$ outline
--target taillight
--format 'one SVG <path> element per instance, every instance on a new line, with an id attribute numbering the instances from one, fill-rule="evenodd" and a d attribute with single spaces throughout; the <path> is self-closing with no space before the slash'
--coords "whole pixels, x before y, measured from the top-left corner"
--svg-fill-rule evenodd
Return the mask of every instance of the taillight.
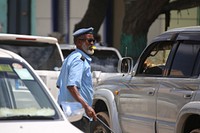
<path id="1" fill-rule="evenodd" d="M 35 41 L 37 39 L 35 38 L 25 38 L 19 37 L 15 39 L 18 40 L 28 40 Z"/>

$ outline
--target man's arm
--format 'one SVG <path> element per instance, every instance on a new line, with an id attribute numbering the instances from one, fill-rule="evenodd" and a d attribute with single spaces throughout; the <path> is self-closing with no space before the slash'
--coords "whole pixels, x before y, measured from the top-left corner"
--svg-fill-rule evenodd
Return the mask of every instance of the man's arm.
<path id="1" fill-rule="evenodd" d="M 87 116 L 92 117 L 96 122 L 96 114 L 93 108 L 88 105 L 83 99 L 78 91 L 77 87 L 75 86 L 67 86 L 67 87 L 71 94 L 73 96 L 76 101 L 80 102 L 85 110 L 85 111 L 87 115 Z"/>

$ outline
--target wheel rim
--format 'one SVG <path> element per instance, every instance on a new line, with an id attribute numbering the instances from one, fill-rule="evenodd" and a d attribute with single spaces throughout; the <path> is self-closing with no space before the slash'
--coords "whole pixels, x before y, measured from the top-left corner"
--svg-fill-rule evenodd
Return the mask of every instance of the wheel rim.
<path id="1" fill-rule="evenodd" d="M 102 126 L 97 126 L 94 131 L 94 133 L 107 133 L 105 128 Z"/>
<path id="2" fill-rule="evenodd" d="M 98 120 L 99 124 L 94 127 L 93 133 L 106 133 L 110 132 L 109 129 L 100 122 Z M 110 127 L 109 116 L 108 117 L 107 113 L 103 112 L 99 112 L 98 114 L 97 112 L 97 117 L 103 121 L 108 127 Z"/>

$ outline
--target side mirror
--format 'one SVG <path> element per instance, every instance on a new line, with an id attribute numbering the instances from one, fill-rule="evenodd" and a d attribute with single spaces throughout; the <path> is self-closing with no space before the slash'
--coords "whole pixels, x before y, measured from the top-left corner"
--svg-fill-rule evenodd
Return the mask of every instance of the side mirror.
<path id="1" fill-rule="evenodd" d="M 133 59 L 130 57 L 123 57 L 120 61 L 119 59 L 118 66 L 118 72 L 123 73 L 127 73 L 131 72 L 133 65 Z"/>
<path id="2" fill-rule="evenodd" d="M 61 105 L 62 108 L 66 117 L 67 117 L 70 122 L 74 122 L 80 120 L 83 116 L 83 115 L 85 112 L 84 108 L 82 106 L 79 102 L 62 102 Z"/>
<path id="3" fill-rule="evenodd" d="M 101 72 L 102 71 L 93 71 L 92 74 L 93 81 L 93 85 L 98 84 L 100 80 Z"/>
<path id="4" fill-rule="evenodd" d="M 54 71 L 60 71 L 61 69 L 61 67 L 54 67 Z"/>

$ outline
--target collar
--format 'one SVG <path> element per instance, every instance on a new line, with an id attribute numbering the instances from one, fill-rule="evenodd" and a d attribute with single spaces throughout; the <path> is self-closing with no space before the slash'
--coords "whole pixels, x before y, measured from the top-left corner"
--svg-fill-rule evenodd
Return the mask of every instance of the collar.
<path id="1" fill-rule="evenodd" d="M 76 51 L 80 52 L 83 57 L 88 61 L 91 62 L 92 60 L 92 58 L 84 52 L 81 50 L 77 48 L 76 47 Z"/>

